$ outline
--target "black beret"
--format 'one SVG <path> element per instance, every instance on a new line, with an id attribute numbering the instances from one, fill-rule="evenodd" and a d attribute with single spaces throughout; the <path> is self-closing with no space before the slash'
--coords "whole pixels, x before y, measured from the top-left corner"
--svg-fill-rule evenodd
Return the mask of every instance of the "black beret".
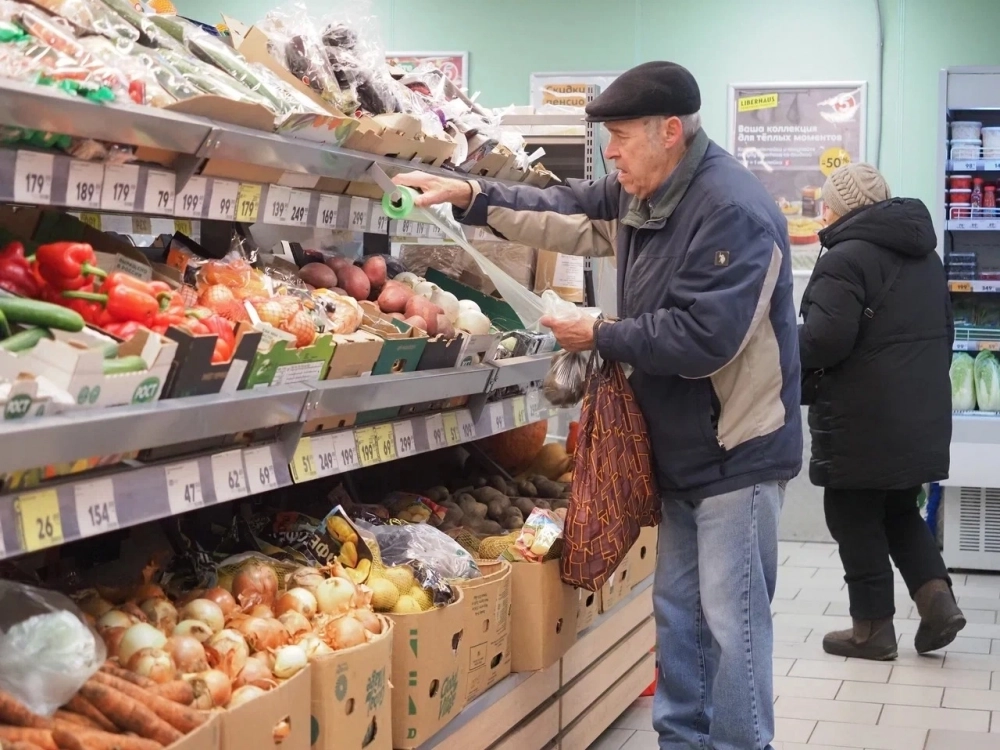
<path id="1" fill-rule="evenodd" d="M 701 106 L 700 90 L 694 76 L 683 66 L 668 61 L 652 61 L 632 68 L 622 74 L 586 107 L 587 120 L 591 122 L 603 122 L 636 119 L 652 116 L 680 116 L 693 114 L 699 111 Z"/>

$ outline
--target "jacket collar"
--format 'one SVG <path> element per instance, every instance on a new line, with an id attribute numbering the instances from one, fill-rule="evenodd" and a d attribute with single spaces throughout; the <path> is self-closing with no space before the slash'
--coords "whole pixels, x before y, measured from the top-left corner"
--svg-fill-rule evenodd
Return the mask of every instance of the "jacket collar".
<path id="1" fill-rule="evenodd" d="M 684 196 L 694 177 L 707 151 L 710 140 L 703 129 L 699 129 L 686 153 L 674 171 L 647 201 L 633 196 L 623 223 L 634 228 L 639 228 L 651 221 L 662 226 L 671 215 Z"/>

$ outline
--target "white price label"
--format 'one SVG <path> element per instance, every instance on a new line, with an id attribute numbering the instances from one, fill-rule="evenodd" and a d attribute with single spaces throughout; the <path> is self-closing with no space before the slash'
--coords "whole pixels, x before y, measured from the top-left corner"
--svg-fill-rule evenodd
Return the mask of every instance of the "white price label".
<path id="1" fill-rule="evenodd" d="M 139 167 L 135 165 L 106 165 L 101 201 L 101 208 L 105 210 L 131 212 L 135 209 Z"/>
<path id="2" fill-rule="evenodd" d="M 443 422 L 443 416 L 439 414 L 426 418 L 426 430 L 428 443 L 431 449 L 438 449 L 447 447 L 448 443 Z"/>
<path id="3" fill-rule="evenodd" d="M 309 192 L 300 190 L 292 190 L 289 197 L 287 223 L 297 226 L 305 226 L 308 222 L 308 218 L 311 195 Z"/>
<path id="4" fill-rule="evenodd" d="M 75 160 L 71 160 L 70 164 L 66 196 L 66 204 L 69 206 L 96 210 L 100 208 L 102 200 L 102 187 L 104 179 L 104 165 Z"/>
<path id="5" fill-rule="evenodd" d="M 344 431 L 346 432 L 334 433 L 333 437 L 336 455 L 341 471 L 346 472 L 360 467 L 360 462 L 358 456 L 357 447 L 353 431 Z"/>
<path id="6" fill-rule="evenodd" d="M 248 493 L 248 488 L 241 450 L 237 449 L 223 453 L 213 455 L 211 461 L 216 501 L 223 502 L 244 496 Z"/>
<path id="7" fill-rule="evenodd" d="M 201 219 L 204 210 L 207 191 L 207 178 L 195 176 L 189 179 L 181 192 L 176 195 L 175 210 L 175 215 Z"/>
<path id="8" fill-rule="evenodd" d="M 416 236 L 415 233 L 416 222 L 409 220 L 405 220 L 401 222 L 400 236 L 405 237 L 412 237 Z"/>
<path id="9" fill-rule="evenodd" d="M 507 428 L 503 405 L 502 401 L 490 404 L 490 422 L 491 432 L 494 434 L 505 431 Z"/>
<path id="10" fill-rule="evenodd" d="M 186 512 L 203 506 L 204 500 L 201 487 L 199 466 L 195 460 L 167 466 L 165 470 L 169 505 L 172 513 L 177 514 Z"/>
<path id="11" fill-rule="evenodd" d="M 155 170 L 148 170 L 145 194 L 145 212 L 150 213 L 172 215 L 174 214 L 176 176 L 172 173 Z"/>
<path id="12" fill-rule="evenodd" d="M 350 203 L 350 208 L 349 229 L 358 232 L 363 232 L 367 229 L 369 201 L 361 197 L 352 197 Z"/>
<path id="13" fill-rule="evenodd" d="M 376 202 L 372 202 L 371 207 L 371 214 L 369 222 L 369 232 L 381 234 L 385 234 L 388 229 L 389 219 L 384 212 L 381 206 Z"/>
<path id="14" fill-rule="evenodd" d="M 329 195 L 320 195 L 317 220 L 317 226 L 321 228 L 335 229 L 337 226 L 339 206 L 339 196 Z"/>
<path id="15" fill-rule="evenodd" d="M 529 421 L 534 422 L 540 420 L 540 412 L 541 408 L 540 403 L 540 395 L 538 390 L 532 390 L 527 393 L 527 404 Z"/>
<path id="16" fill-rule="evenodd" d="M 335 474 L 339 471 L 340 464 L 337 454 L 337 449 L 333 435 L 324 435 L 312 438 L 312 443 L 315 467 L 318 478 Z"/>
<path id="17" fill-rule="evenodd" d="M 1000 160 L 987 160 L 983 162 L 983 171 L 1000 171 Z"/>
<path id="18" fill-rule="evenodd" d="M 278 482 L 270 446 L 265 446 L 244 451 L 244 461 L 246 469 L 247 483 L 252 493 L 258 493 L 278 488 Z"/>
<path id="19" fill-rule="evenodd" d="M 268 186 L 267 198 L 264 214 L 262 218 L 266 223 L 275 224 L 283 224 L 288 223 L 289 213 L 289 203 L 292 189 L 272 184 Z"/>
<path id="20" fill-rule="evenodd" d="M 38 205 L 47 205 L 51 203 L 51 198 L 54 162 L 55 155 L 30 151 L 18 151 L 16 157 L 14 189 L 14 201 L 20 203 L 30 203 Z"/>
<path id="21" fill-rule="evenodd" d="M 89 482 L 82 482 L 74 485 L 75 503 L 79 531 L 81 537 L 88 537 L 118 528 L 118 521 L 115 502 L 113 482 L 109 477 Z"/>
<path id="22" fill-rule="evenodd" d="M 464 443 L 476 439 L 476 431 L 475 424 L 472 418 L 471 412 L 467 409 L 463 409 L 458 412 L 457 417 L 461 439 Z"/>
<path id="23" fill-rule="evenodd" d="M 394 423 L 393 427 L 397 458 L 402 458 L 414 454 L 416 451 L 413 428 L 411 420 Z"/>
<path id="24" fill-rule="evenodd" d="M 224 180 L 214 179 L 213 182 L 207 217 L 211 220 L 233 221 L 235 218 L 239 183 Z"/>

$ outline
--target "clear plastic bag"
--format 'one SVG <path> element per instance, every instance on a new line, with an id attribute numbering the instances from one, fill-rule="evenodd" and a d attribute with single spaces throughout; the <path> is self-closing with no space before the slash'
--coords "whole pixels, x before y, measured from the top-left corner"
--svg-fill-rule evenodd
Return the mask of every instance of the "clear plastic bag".
<path id="1" fill-rule="evenodd" d="M 61 705 L 65 704 L 100 667 L 108 656 L 102 640 L 85 622 L 83 613 L 66 597 L 61 594 L 7 581 L 0 582 L 0 688 L 12 695 L 38 715 L 51 716 Z"/>
<path id="2" fill-rule="evenodd" d="M 555 406 L 568 407 L 580 402 L 586 390 L 587 368 L 588 355 L 581 352 L 560 351 L 553 357 L 551 366 L 543 382 L 543 393 L 548 401 Z M 545 290 L 542 295 L 546 315 L 561 322 L 570 323 L 579 320 L 584 313 L 575 304 L 562 300 L 553 290 Z"/>

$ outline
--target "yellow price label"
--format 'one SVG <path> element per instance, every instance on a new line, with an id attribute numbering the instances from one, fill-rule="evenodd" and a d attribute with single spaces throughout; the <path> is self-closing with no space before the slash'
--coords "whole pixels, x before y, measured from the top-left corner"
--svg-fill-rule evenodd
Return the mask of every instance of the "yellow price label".
<path id="1" fill-rule="evenodd" d="M 98 231 L 102 231 L 102 223 L 100 214 L 90 213 L 80 213 L 80 221 Z"/>
<path id="2" fill-rule="evenodd" d="M 148 217 L 140 216 L 132 217 L 132 230 L 134 234 L 141 234 L 148 235 L 152 234 L 152 228 L 151 221 Z"/>
<path id="3" fill-rule="evenodd" d="M 193 234 L 192 222 L 187 219 L 174 219 L 174 225 L 175 231 L 183 234 L 189 237 Z"/>
<path id="4" fill-rule="evenodd" d="M 367 467 L 383 462 L 379 446 L 379 435 L 375 427 L 355 429 L 355 439 L 357 446 L 358 456 L 362 467 Z"/>
<path id="5" fill-rule="evenodd" d="M 32 552 L 63 543 L 63 535 L 57 491 L 50 489 L 21 495 L 15 501 L 15 512 L 19 519 L 22 546 L 27 551 Z"/>
<path id="6" fill-rule="evenodd" d="M 383 461 L 396 460 L 395 435 L 393 425 L 387 424 L 385 425 L 380 425 L 374 428 L 376 433 L 379 451 L 381 457 Z"/>
<path id="7" fill-rule="evenodd" d="M 316 467 L 311 438 L 306 436 L 300 439 L 291 463 L 290 468 L 292 476 L 294 482 L 298 483 L 311 480 L 316 478 L 318 473 Z"/>
<path id="8" fill-rule="evenodd" d="M 836 146 L 826 149 L 821 155 L 819 161 L 819 167 L 824 176 L 828 176 L 838 168 L 851 163 L 851 158 L 849 153 L 842 147 Z"/>
<path id="9" fill-rule="evenodd" d="M 513 414 L 515 427 L 522 427 L 528 423 L 528 415 L 526 401 L 524 397 L 518 397 L 513 400 Z"/>
<path id="10" fill-rule="evenodd" d="M 972 284 L 968 281 L 949 281 L 949 288 L 951 292 L 963 292 L 968 293 L 972 292 Z"/>
<path id="11" fill-rule="evenodd" d="M 994 341 L 979 341 L 978 344 L 978 349 L 981 351 L 991 351 L 995 352 L 1000 351 L 1000 342 Z"/>
<path id="12" fill-rule="evenodd" d="M 236 221 L 248 223 L 256 221 L 258 214 L 262 190 L 262 186 L 258 184 L 241 183 L 237 194 Z"/>
<path id="13" fill-rule="evenodd" d="M 445 430 L 445 438 L 448 446 L 453 446 L 461 443 L 461 435 L 458 423 L 457 416 L 454 412 L 450 412 L 443 415 L 443 422 Z"/>

